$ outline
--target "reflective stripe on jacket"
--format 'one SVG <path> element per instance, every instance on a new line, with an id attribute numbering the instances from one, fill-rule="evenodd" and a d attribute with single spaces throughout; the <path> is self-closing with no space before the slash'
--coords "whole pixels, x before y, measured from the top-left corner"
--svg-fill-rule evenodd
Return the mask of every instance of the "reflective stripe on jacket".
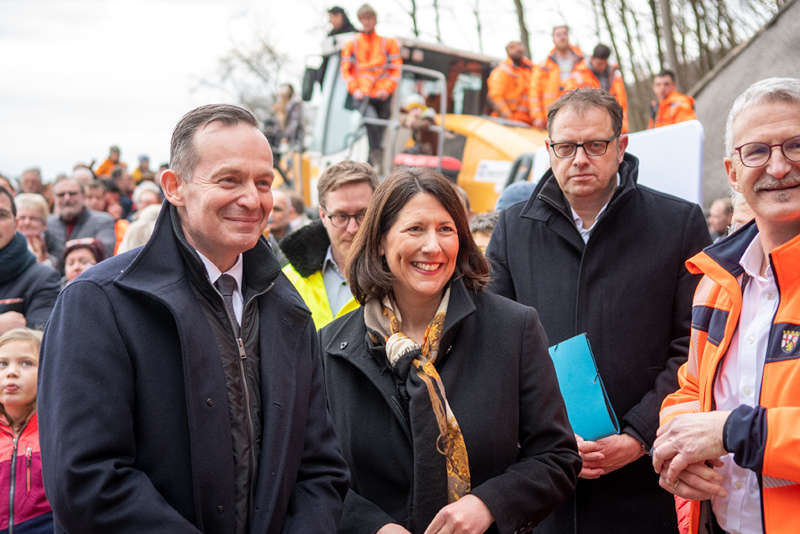
<path id="1" fill-rule="evenodd" d="M 529 95 L 532 75 L 534 67 L 528 58 L 523 58 L 519 66 L 515 65 L 511 58 L 507 58 L 493 70 L 488 79 L 488 95 L 494 107 L 492 116 L 500 116 L 529 124 L 531 123 Z"/>
<path id="2" fill-rule="evenodd" d="M 727 434 L 728 446 L 734 446 L 737 460 L 758 474 L 765 532 L 772 534 L 787 534 L 800 532 L 800 517 L 795 510 L 800 500 L 800 401 L 800 268 L 800 235 L 770 252 L 770 260 L 779 293 L 779 303 L 770 329 L 758 406 L 750 410 L 753 415 L 746 424 L 730 428 Z M 738 261 L 758 231 L 753 222 L 736 233 L 707 248 L 687 261 L 687 267 L 691 272 L 705 274 L 696 290 L 693 302 L 691 340 L 688 361 L 678 371 L 679 389 L 665 398 L 660 414 L 662 425 L 680 413 L 714 410 L 713 389 L 718 370 L 738 326 L 742 303 L 741 285 L 744 272 Z M 701 502 L 691 501 L 691 533 L 698 533 Z"/>
<path id="3" fill-rule="evenodd" d="M 294 286 L 312 313 L 313 322 L 318 330 L 326 325 L 336 318 L 343 316 L 359 307 L 358 302 L 352 297 L 334 316 L 331 310 L 321 270 L 316 271 L 305 277 L 301 276 L 292 265 L 288 264 L 283 268 L 283 272 Z"/>
<path id="4" fill-rule="evenodd" d="M 560 68 L 554 58 L 555 48 L 550 51 L 546 60 L 541 63 L 534 73 L 531 91 L 532 119 L 538 119 L 545 120 L 548 108 L 565 92 L 564 85 L 561 79 Z M 585 58 L 582 52 L 577 46 L 570 46 L 571 50 L 576 57 L 575 64 L 572 69 Z"/>
<path id="5" fill-rule="evenodd" d="M 649 121 L 648 128 L 656 128 L 696 119 L 694 107 L 694 98 L 674 91 L 658 104 L 657 110 L 654 105 L 651 111 L 651 116 Z"/>
<path id="6" fill-rule="evenodd" d="M 564 92 L 582 88 L 604 89 L 596 75 L 589 67 L 586 60 L 582 60 L 575 67 L 570 78 L 564 83 Z M 622 133 L 628 132 L 628 114 L 627 97 L 623 79 L 617 65 L 612 65 L 609 69 L 610 86 L 608 91 L 617 101 L 623 109 L 623 116 Z"/>
<path id="7" fill-rule="evenodd" d="M 398 44 L 394 39 L 380 36 L 374 33 L 366 34 L 362 32 L 346 43 L 342 50 L 341 74 L 347 85 L 348 90 L 351 94 L 358 90 L 370 97 L 375 97 L 378 91 L 382 90 L 390 94 L 394 92 L 400 79 L 400 67 L 402 63 Z"/>

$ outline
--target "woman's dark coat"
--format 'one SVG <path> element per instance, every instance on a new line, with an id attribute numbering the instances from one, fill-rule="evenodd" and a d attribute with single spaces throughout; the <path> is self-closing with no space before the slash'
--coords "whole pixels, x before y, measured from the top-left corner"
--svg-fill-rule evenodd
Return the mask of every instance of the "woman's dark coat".
<path id="1" fill-rule="evenodd" d="M 469 458 L 473 494 L 479 497 L 494 515 L 497 526 L 489 531 L 507 533 L 526 530 L 546 516 L 552 508 L 573 490 L 580 461 L 546 347 L 546 338 L 534 310 L 493 294 L 469 292 L 460 280 L 453 284 L 437 365 L 452 409 L 461 427 Z M 367 335 L 362 307 L 328 325 L 321 332 L 324 365 L 330 407 L 336 430 L 352 474 L 352 489 L 346 499 L 340 532 L 372 534 L 389 521 L 407 525 L 413 460 L 408 423 L 401 407 L 382 343 L 374 344 Z"/>
<path id="2" fill-rule="evenodd" d="M 88 533 L 233 533 L 234 473 L 231 430 L 225 380 L 217 342 L 192 287 L 166 207 L 147 246 L 104 261 L 67 286 L 58 299 L 44 338 L 39 380 L 40 434 L 45 485 L 57 521 L 57 532 Z M 254 280 L 271 288 L 258 297 L 262 415 L 261 444 L 249 533 L 328 532 L 335 530 L 347 484 L 347 472 L 327 413 L 318 344 L 310 313 L 285 277 L 263 239 L 244 255 L 245 296 Z"/>
<path id="3" fill-rule="evenodd" d="M 687 360 L 692 297 L 699 278 L 688 273 L 683 262 L 711 242 L 702 212 L 697 205 L 637 184 L 638 160 L 628 153 L 619 168 L 620 184 L 603 213 L 598 217 L 587 245 L 573 223 L 570 208 L 551 171 L 544 176 L 528 200 L 502 211 L 487 251 L 493 269 L 490 290 L 537 309 L 551 345 L 580 333 L 587 332 L 605 386 L 622 428 L 651 448 L 657 431 L 662 398 L 677 389 L 677 368 Z M 672 534 L 676 529 L 673 496 L 661 489 L 648 455 L 597 480 L 579 479 L 575 496 L 536 530 L 550 534 L 595 534 L 639 532 Z"/>

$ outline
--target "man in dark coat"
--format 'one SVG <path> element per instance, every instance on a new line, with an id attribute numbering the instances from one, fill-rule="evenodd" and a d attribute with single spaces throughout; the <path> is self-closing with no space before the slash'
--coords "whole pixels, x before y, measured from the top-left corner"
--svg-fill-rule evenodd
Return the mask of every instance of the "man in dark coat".
<path id="1" fill-rule="evenodd" d="M 39 408 L 44 480 L 59 532 L 272 533 L 334 532 L 347 486 L 347 472 L 327 413 L 317 338 L 311 315 L 284 275 L 262 236 L 271 207 L 272 158 L 269 146 L 250 113 L 234 106 L 217 105 L 200 107 L 188 113 L 175 128 L 171 149 L 171 168 L 162 173 L 162 186 L 167 200 L 150 241 L 143 247 L 105 261 L 62 291 L 45 334 L 40 367 Z"/>
<path id="2" fill-rule="evenodd" d="M 638 159 L 626 153 L 627 137 L 621 134 L 622 110 L 614 98 L 599 89 L 582 89 L 565 95 L 551 107 L 548 115 L 550 167 L 528 200 L 503 210 L 487 251 L 494 272 L 490 289 L 538 309 L 551 345 L 586 331 L 600 372 L 621 426 L 622 433 L 594 441 L 577 440 L 584 464 L 573 499 L 543 522 L 536 532 L 585 534 L 619 532 L 675 533 L 676 527 L 673 497 L 661 489 L 646 454 L 655 439 L 661 400 L 677 386 L 676 370 L 687 358 L 692 294 L 698 279 L 687 272 L 683 261 L 711 242 L 700 207 L 637 184 Z"/>
<path id="3" fill-rule="evenodd" d="M 16 207 L 12 196 L 6 189 L 0 188 L 0 335 L 14 328 L 28 327 L 35 329 L 42 329 L 47 321 L 59 291 L 60 285 L 58 273 L 51 268 L 37 262 L 34 254 L 29 251 L 25 237 L 16 230 Z"/>

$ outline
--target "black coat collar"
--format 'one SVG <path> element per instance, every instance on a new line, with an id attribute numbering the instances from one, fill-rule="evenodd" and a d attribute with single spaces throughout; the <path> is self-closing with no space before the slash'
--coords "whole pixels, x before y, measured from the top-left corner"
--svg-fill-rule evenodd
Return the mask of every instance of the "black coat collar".
<path id="1" fill-rule="evenodd" d="M 291 233 L 282 240 L 279 245 L 289 262 L 301 276 L 306 277 L 317 271 L 321 270 L 330 244 L 330 240 L 326 230 L 321 221 L 315 221 Z"/>

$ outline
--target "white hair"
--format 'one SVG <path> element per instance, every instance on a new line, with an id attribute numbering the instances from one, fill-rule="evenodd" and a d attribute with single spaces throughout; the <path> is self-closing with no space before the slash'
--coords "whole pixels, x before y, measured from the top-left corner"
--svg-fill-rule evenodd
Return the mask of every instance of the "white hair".
<path id="1" fill-rule="evenodd" d="M 756 82 L 736 98 L 728 115 L 724 140 L 725 155 L 730 155 L 733 151 L 733 124 L 736 118 L 746 109 L 755 105 L 767 102 L 786 102 L 800 105 L 800 79 L 785 77 L 772 77 Z"/>
<path id="2" fill-rule="evenodd" d="M 143 245 L 147 242 L 154 230 L 161 208 L 161 204 L 155 204 L 146 207 L 138 212 L 138 218 L 129 225 L 118 248 L 117 255 Z"/>
<path id="3" fill-rule="evenodd" d="M 144 180 L 137 185 L 132 194 L 132 200 L 135 205 L 139 205 L 141 201 L 142 194 L 148 191 L 156 194 L 161 199 L 161 190 L 159 186 L 153 182 L 149 180 Z"/>

